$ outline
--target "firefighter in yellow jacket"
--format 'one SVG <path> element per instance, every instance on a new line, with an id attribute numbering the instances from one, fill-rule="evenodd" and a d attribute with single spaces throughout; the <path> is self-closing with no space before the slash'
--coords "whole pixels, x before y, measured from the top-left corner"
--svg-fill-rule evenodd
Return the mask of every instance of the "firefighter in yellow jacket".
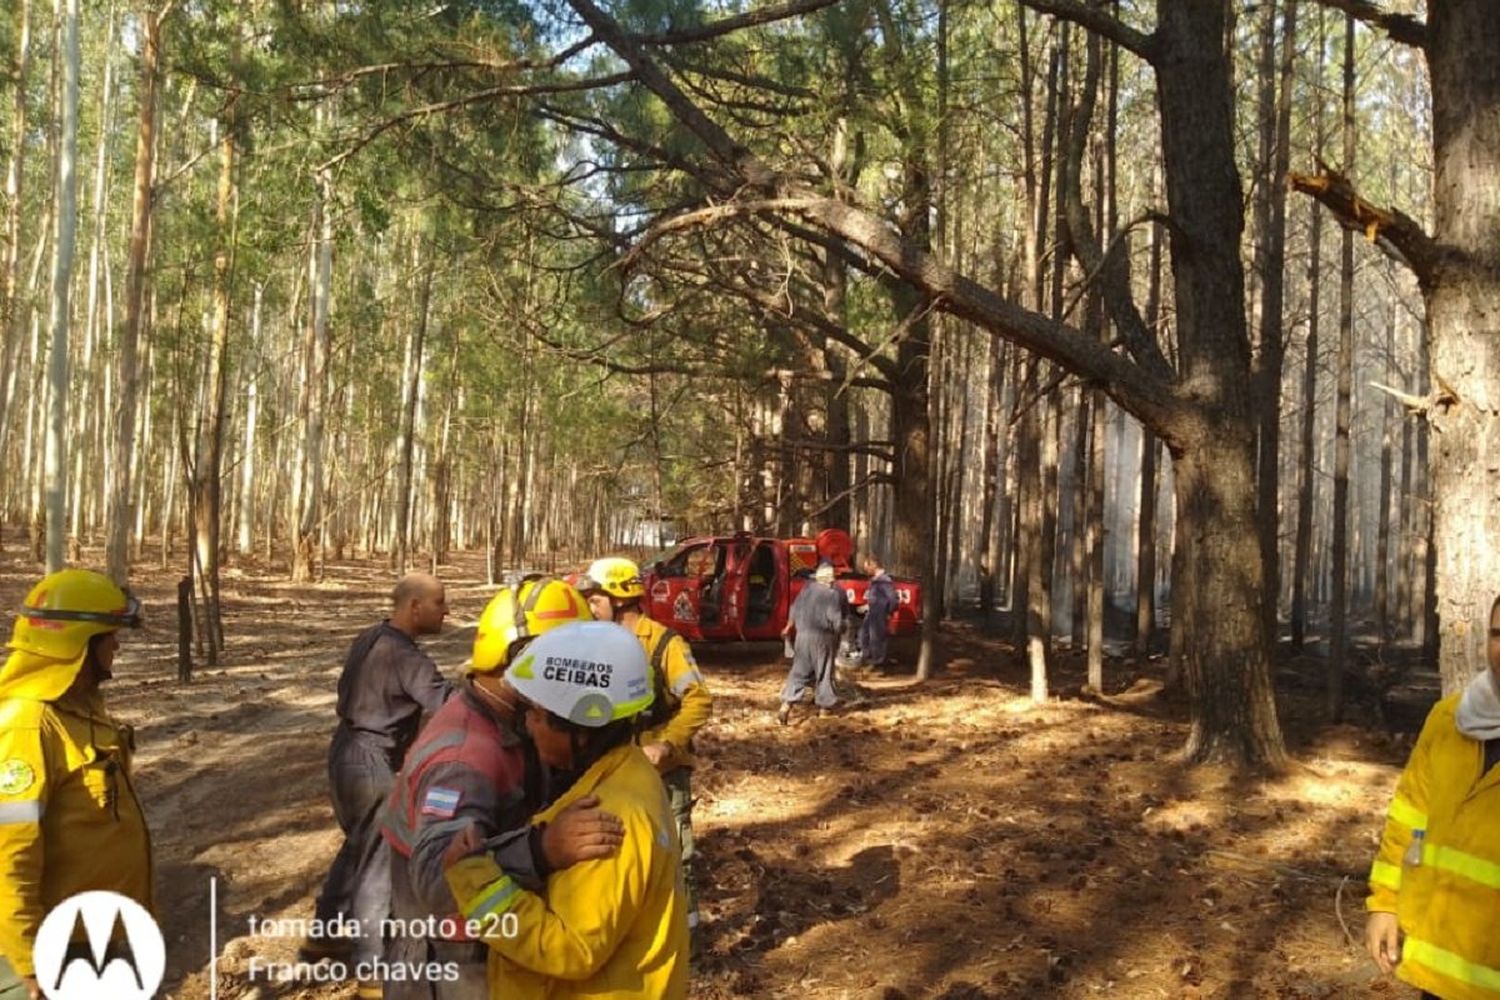
<path id="1" fill-rule="evenodd" d="M 152 909 L 152 871 L 148 829 L 131 780 L 132 731 L 109 715 L 98 686 L 109 678 L 118 643 L 117 629 L 140 626 L 139 603 L 104 576 L 87 570 L 69 569 L 48 575 L 29 592 L 7 645 L 10 651 L 0 672 L 0 998 L 39 996 L 32 955 L 35 936 L 47 912 L 70 896 L 89 890 L 110 890 Z"/>
<path id="2" fill-rule="evenodd" d="M 614 854 L 551 873 L 543 896 L 521 888 L 480 848 L 483 838 L 474 825 L 467 826 L 446 853 L 446 879 L 462 914 L 490 947 L 489 996 L 498 1000 L 568 1000 L 683 1000 L 687 994 L 688 935 L 680 858 L 671 811 L 662 782 L 633 735 L 654 698 L 647 657 L 630 632 L 609 622 L 565 624 L 539 637 L 507 668 L 505 678 L 523 702 L 526 728 L 543 763 L 559 771 L 580 773 L 570 788 L 534 821 L 547 822 L 581 796 L 597 796 L 601 808 L 618 816 L 624 827 L 624 841 Z"/>
<path id="3" fill-rule="evenodd" d="M 693 869 L 695 850 L 691 821 L 692 799 L 691 779 L 695 760 L 691 742 L 712 715 L 712 697 L 685 638 L 647 616 L 640 607 L 646 591 L 638 565 L 621 557 L 606 557 L 593 562 L 576 586 L 587 597 L 596 619 L 615 622 L 635 632 L 651 662 L 656 698 L 640 740 L 643 750 L 661 774 L 667 787 L 682 850 L 684 876 L 688 894 L 688 925 L 691 931 L 699 925 Z"/>
<path id="4" fill-rule="evenodd" d="M 1500 996 L 1500 939 L 1495 929 L 1500 920 L 1500 737 L 1500 601 L 1491 608 L 1487 650 L 1489 668 L 1478 675 L 1462 693 L 1443 699 L 1432 709 L 1397 786 L 1371 873 L 1366 942 L 1369 953 L 1384 972 L 1392 972 L 1430 997 L 1446 1000 L 1497 1000 Z"/>

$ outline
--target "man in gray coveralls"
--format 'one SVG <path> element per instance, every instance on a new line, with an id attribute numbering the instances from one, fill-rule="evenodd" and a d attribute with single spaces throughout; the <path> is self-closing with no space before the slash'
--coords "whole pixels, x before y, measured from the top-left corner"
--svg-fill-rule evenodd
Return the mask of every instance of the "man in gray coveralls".
<path id="1" fill-rule="evenodd" d="M 795 634 L 793 660 L 781 694 L 778 720 L 783 726 L 789 721 L 792 704 L 800 701 L 812 689 L 820 717 L 830 715 L 839 702 L 834 686 L 834 665 L 847 608 L 843 592 L 834 586 L 835 572 L 831 564 L 824 562 L 817 567 L 812 580 L 807 582 L 791 607 L 783 636 Z"/>
<path id="2" fill-rule="evenodd" d="M 314 962 L 326 957 L 357 962 L 377 960 L 382 954 L 381 925 L 390 910 L 390 850 L 381 836 L 378 817 L 420 727 L 422 714 L 436 712 L 454 691 L 428 655 L 415 642 L 416 637 L 440 633 L 448 609 L 443 584 L 428 574 L 409 574 L 395 584 L 391 616 L 361 633 L 352 643 L 338 683 L 338 722 L 329 751 L 330 789 L 335 815 L 345 837 L 316 902 L 317 927 L 327 928 L 357 919 L 361 926 L 359 937 L 351 939 L 325 935 L 310 937 L 299 953 L 300 960 Z"/>

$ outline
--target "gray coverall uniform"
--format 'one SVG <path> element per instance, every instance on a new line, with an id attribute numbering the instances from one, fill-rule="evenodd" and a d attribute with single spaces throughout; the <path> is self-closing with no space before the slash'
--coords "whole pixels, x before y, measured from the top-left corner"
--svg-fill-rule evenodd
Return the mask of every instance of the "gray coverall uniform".
<path id="1" fill-rule="evenodd" d="M 834 662 L 847 607 L 843 592 L 835 587 L 809 580 L 788 611 L 795 632 L 793 660 L 780 698 L 783 703 L 797 703 L 809 689 L 814 689 L 814 702 L 821 708 L 833 708 L 839 701 L 833 685 Z"/>
<path id="2" fill-rule="evenodd" d="M 434 663 L 410 637 L 385 620 L 362 633 L 353 641 L 338 683 L 338 724 L 329 749 L 329 774 L 334 813 L 345 837 L 316 902 L 315 915 L 327 926 L 335 920 L 357 919 L 361 927 L 350 958 L 356 963 L 374 960 L 382 954 L 381 927 L 390 907 L 390 853 L 379 833 L 378 817 L 407 752 L 416 737 L 423 712 L 435 713 L 453 691 Z"/>

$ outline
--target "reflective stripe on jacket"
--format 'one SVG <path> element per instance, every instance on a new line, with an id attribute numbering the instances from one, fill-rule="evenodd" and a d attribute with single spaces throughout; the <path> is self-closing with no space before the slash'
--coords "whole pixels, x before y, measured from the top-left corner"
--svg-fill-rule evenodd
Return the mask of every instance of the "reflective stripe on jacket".
<path id="1" fill-rule="evenodd" d="M 680 767 L 692 767 L 696 763 L 692 748 L 693 737 L 706 724 L 712 713 L 712 697 L 686 640 L 666 626 L 643 615 L 636 620 L 634 630 L 651 661 L 653 671 L 663 674 L 660 690 L 664 690 L 673 708 L 665 722 L 643 733 L 639 739 L 642 744 L 662 742 L 672 746 L 672 753 L 657 767 L 662 774 Z"/>
<path id="2" fill-rule="evenodd" d="M 465 916 L 488 930 L 490 996 L 514 1000 L 563 1000 L 586 997 L 592 1000 L 684 1000 L 688 991 L 688 934 L 679 845 L 664 784 L 638 746 L 625 745 L 608 752 L 539 818 L 548 821 L 575 799 L 593 793 L 624 825 L 624 841 L 619 850 L 605 858 L 581 863 L 548 876 L 545 897 L 521 888 L 486 855 L 467 858 L 448 869 L 447 880 Z"/>
<path id="3" fill-rule="evenodd" d="M 145 818 L 130 779 L 131 753 L 130 730 L 113 720 L 96 692 L 91 696 L 66 695 L 53 703 L 13 697 L 0 700 L 0 952 L 19 976 L 33 975 L 32 947 L 38 927 L 50 909 L 76 893 L 92 890 L 114 890 L 152 909 L 151 849 Z"/>
<path id="4" fill-rule="evenodd" d="M 1387 815 L 1380 848 L 1371 870 L 1367 910 L 1397 913 L 1405 939 L 1397 975 L 1410 984 L 1450 1000 L 1495 1000 L 1500 997 L 1500 938 L 1495 932 L 1500 910 L 1500 766 L 1485 771 L 1483 743 L 1460 734 L 1454 721 L 1459 694 L 1440 701 L 1431 711 L 1400 780 Z M 1414 867 L 1402 866 L 1415 829 L 1425 830 L 1421 865 Z"/>

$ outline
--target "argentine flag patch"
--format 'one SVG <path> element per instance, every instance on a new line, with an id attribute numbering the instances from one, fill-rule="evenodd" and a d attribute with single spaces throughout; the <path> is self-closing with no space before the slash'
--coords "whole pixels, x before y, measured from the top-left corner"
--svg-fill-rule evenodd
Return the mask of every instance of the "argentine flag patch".
<path id="1" fill-rule="evenodd" d="M 441 818 L 450 818 L 454 816 L 460 802 L 461 794 L 458 790 L 435 786 L 427 790 L 421 809 L 421 814 L 435 816 Z"/>

